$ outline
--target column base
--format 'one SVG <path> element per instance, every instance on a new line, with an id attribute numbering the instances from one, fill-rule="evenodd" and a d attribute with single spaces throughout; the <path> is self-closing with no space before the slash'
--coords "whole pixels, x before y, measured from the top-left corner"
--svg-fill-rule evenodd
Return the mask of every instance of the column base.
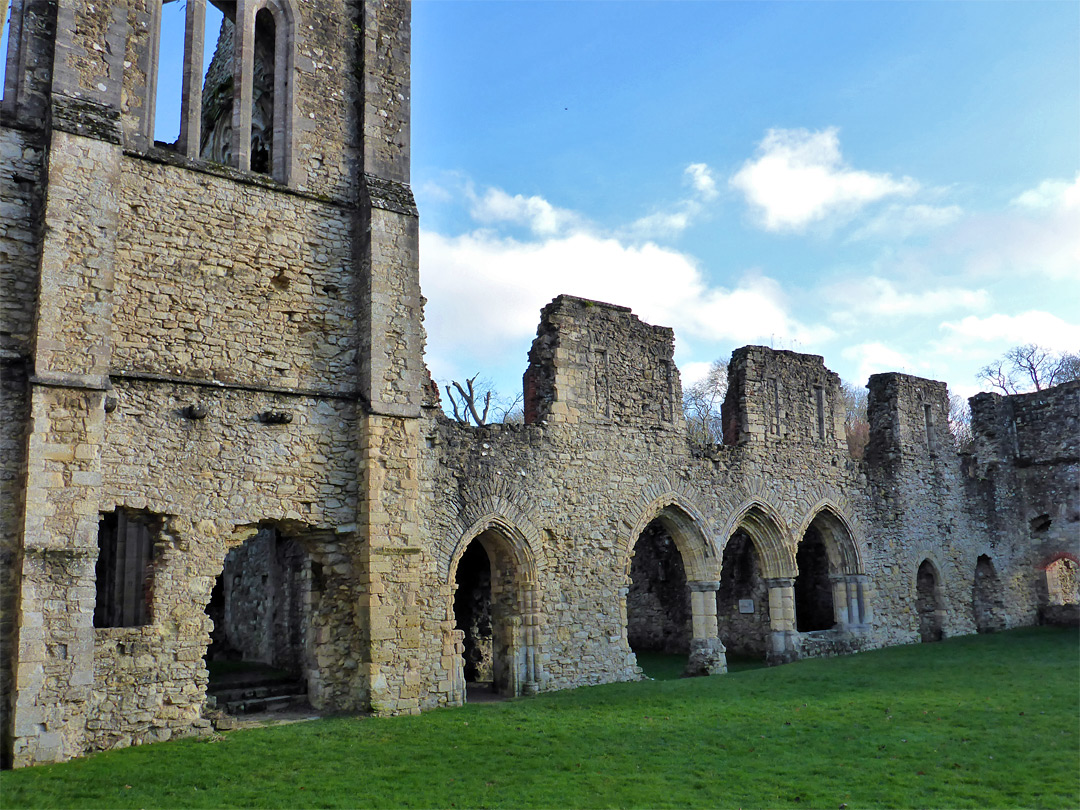
<path id="1" fill-rule="evenodd" d="M 719 638 L 710 639 L 692 639 L 690 646 L 690 655 L 683 676 L 690 677 L 723 674 L 727 672 L 726 657 L 726 649 Z"/>

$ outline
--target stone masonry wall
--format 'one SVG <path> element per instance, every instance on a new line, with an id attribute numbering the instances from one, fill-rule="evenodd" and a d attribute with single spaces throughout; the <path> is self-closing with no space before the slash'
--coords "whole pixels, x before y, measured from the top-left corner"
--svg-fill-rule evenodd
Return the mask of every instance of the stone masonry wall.
<path id="1" fill-rule="evenodd" d="M 127 159 L 123 167 L 118 234 L 113 365 L 116 371 L 153 373 L 281 388 L 342 392 L 356 390 L 353 375 L 357 359 L 356 308 L 353 301 L 348 216 L 341 209 L 297 195 L 282 193 L 147 161 Z"/>
<path id="2" fill-rule="evenodd" d="M 745 346 L 732 356 L 722 444 L 702 451 L 687 442 L 672 330 L 643 323 L 624 307 L 562 295 L 544 308 L 524 379 L 526 424 L 465 427 L 443 416 L 425 366 L 417 213 L 409 187 L 409 5 L 403 0 L 297 0 L 279 32 L 293 60 L 289 184 L 151 146 L 153 7 L 142 0 L 20 4 L 0 138 L 0 176 L 5 190 L 0 345 L 6 408 L 0 441 L 3 645 L 4 757 L 17 766 L 65 759 L 88 751 L 207 732 L 205 656 L 213 623 L 205 610 L 228 554 L 262 530 L 296 541 L 307 589 L 298 657 L 313 705 L 330 710 L 408 713 L 464 701 L 463 635 L 453 610 L 457 565 L 470 542 L 480 541 L 491 562 L 492 675 L 500 690 L 512 695 L 641 677 L 627 629 L 634 547 L 651 526 L 668 538 L 687 582 L 674 624 L 687 627 L 691 672 L 724 672 L 724 636 L 773 662 L 919 640 L 919 566 L 945 636 L 976 631 L 976 570 L 980 611 L 992 604 L 995 627 L 1035 622 L 1049 562 L 1077 553 L 1080 383 L 1024 397 L 974 399 L 975 455 L 961 459 L 949 441 L 945 384 L 894 373 L 870 378 L 870 441 L 864 461 L 851 460 L 844 438 L 839 378 L 816 356 Z M 118 508 L 147 512 L 156 527 L 149 624 L 136 627 L 93 627 L 100 515 Z M 795 594 L 799 543 L 821 537 L 819 602 L 831 587 L 834 627 L 799 633 Z M 722 556 L 734 536 L 753 547 L 755 612 L 735 619 Z"/>

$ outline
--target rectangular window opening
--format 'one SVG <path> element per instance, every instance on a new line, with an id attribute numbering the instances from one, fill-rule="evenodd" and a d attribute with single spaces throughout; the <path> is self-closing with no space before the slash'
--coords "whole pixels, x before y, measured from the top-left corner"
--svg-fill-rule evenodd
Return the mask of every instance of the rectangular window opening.
<path id="1" fill-rule="evenodd" d="M 814 394 L 816 407 L 818 439 L 825 440 L 825 421 L 824 398 L 824 389 L 817 385 L 814 389 Z"/>
<path id="2" fill-rule="evenodd" d="M 121 509 L 101 515 L 98 534 L 99 554 L 96 567 L 96 600 L 94 618 L 94 627 L 135 627 L 149 624 L 151 620 L 152 576 L 155 551 L 155 538 L 160 530 L 160 521 L 149 515 Z"/>
<path id="3" fill-rule="evenodd" d="M 924 404 L 924 424 L 927 449 L 932 453 L 936 450 L 934 443 L 932 411 L 930 404 Z"/>

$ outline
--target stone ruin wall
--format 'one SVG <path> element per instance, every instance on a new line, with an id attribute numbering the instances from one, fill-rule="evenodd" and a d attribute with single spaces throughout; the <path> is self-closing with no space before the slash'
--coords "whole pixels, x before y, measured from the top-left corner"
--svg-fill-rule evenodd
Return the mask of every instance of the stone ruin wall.
<path id="1" fill-rule="evenodd" d="M 561 295 L 544 309 L 524 380 L 526 424 L 465 428 L 445 418 L 424 369 L 415 209 L 408 188 L 408 11 L 406 3 L 310 1 L 295 4 L 293 162 L 288 185 L 152 146 L 149 47 L 153 5 L 108 0 L 53 10 L 23 5 L 0 136 L 5 213 L 0 229 L 4 403 L 14 417 L 1 425 L 4 753 L 20 765 L 209 730 L 205 697 L 210 593 L 230 551 L 269 527 L 301 546 L 313 571 L 301 656 L 310 699 L 318 708 L 400 713 L 463 701 L 462 638 L 453 616 L 454 568 L 470 541 L 484 538 L 505 623 L 495 654 L 506 690 L 515 694 L 641 677 L 626 636 L 634 543 L 652 524 L 677 546 L 689 588 L 691 652 L 705 672 L 724 668 L 716 614 L 724 549 L 736 532 L 746 532 L 758 554 L 754 619 L 733 614 L 721 628 L 738 628 L 775 661 L 919 640 L 915 571 L 928 558 L 938 571 L 944 634 L 974 632 L 973 585 L 977 558 L 988 555 L 1000 580 L 1005 625 L 1035 622 L 1043 567 L 1051 557 L 1077 551 L 1078 385 L 1011 399 L 980 396 L 973 401 L 976 454 L 965 460 L 950 449 L 945 385 L 900 374 L 876 375 L 870 386 L 871 439 L 864 462 L 847 453 L 839 381 L 819 357 L 748 346 L 735 352 L 723 414 L 725 444 L 697 454 L 687 445 L 671 329 L 644 324 L 625 308 Z M 151 622 L 144 627 L 93 627 L 98 517 L 117 508 L 148 511 L 163 520 L 153 567 Z M 792 595 L 796 547 L 812 522 L 844 549 L 833 591 L 849 624 L 833 635 L 797 633 Z"/>

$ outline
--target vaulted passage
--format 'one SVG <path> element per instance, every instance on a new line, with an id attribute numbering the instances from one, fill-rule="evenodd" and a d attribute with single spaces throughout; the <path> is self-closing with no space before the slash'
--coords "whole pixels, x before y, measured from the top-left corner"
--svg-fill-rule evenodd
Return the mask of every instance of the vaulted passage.
<path id="1" fill-rule="evenodd" d="M 938 577 L 935 567 L 929 560 L 924 560 L 918 569 L 916 584 L 916 606 L 918 617 L 920 638 L 922 642 L 935 642 L 943 639 L 943 612 Z"/>
<path id="2" fill-rule="evenodd" d="M 767 584 L 762 576 L 757 552 L 749 535 L 740 530 L 731 537 L 724 550 L 721 575 L 717 597 L 718 632 L 730 655 L 762 659 L 767 655 L 770 626 L 769 597 Z"/>
<path id="3" fill-rule="evenodd" d="M 980 555 L 977 561 L 974 576 L 972 602 L 976 628 L 979 633 L 993 632 L 1004 629 L 1005 625 L 1004 605 L 1001 593 L 1001 585 L 991 560 L 987 555 Z"/>
<path id="4" fill-rule="evenodd" d="M 1063 556 L 1046 567 L 1046 577 L 1047 605 L 1058 605 L 1075 604 L 1080 602 L 1080 569 L 1075 560 Z"/>
<path id="5" fill-rule="evenodd" d="M 206 657 L 210 678 L 209 693 L 216 698 L 218 706 L 233 714 L 286 708 L 306 695 L 307 648 L 311 589 L 311 567 L 307 555 L 298 543 L 282 536 L 273 528 L 263 528 L 256 535 L 228 553 L 206 610 L 214 625 Z"/>
<path id="6" fill-rule="evenodd" d="M 471 540 L 461 554 L 451 576 L 454 586 L 452 611 L 456 629 L 461 633 L 462 645 L 461 675 L 467 701 L 482 700 L 497 696 L 512 697 L 534 691 L 538 672 L 535 651 L 535 596 L 526 554 L 497 529 L 487 529 Z"/>
<path id="7" fill-rule="evenodd" d="M 457 628 L 464 633 L 464 653 L 463 657 L 464 677 L 467 685 L 489 689 L 493 687 L 493 651 L 491 565 L 487 554 L 480 542 L 472 541 L 459 561 L 456 579 L 457 588 L 454 600 L 454 612 Z"/>
<path id="8" fill-rule="evenodd" d="M 654 652 L 684 655 L 689 655 L 691 632 L 691 607 L 686 575 L 681 555 L 670 533 L 661 520 L 654 520 L 644 530 L 635 545 L 630 570 L 630 584 L 627 596 L 627 634 L 629 645 L 634 652 Z"/>
<path id="9" fill-rule="evenodd" d="M 829 561 L 824 539 L 815 526 L 811 524 L 797 550 L 796 559 L 798 574 L 794 582 L 794 593 L 797 631 L 806 632 L 831 629 L 835 623 L 835 618 L 832 587 L 829 575 Z"/>

